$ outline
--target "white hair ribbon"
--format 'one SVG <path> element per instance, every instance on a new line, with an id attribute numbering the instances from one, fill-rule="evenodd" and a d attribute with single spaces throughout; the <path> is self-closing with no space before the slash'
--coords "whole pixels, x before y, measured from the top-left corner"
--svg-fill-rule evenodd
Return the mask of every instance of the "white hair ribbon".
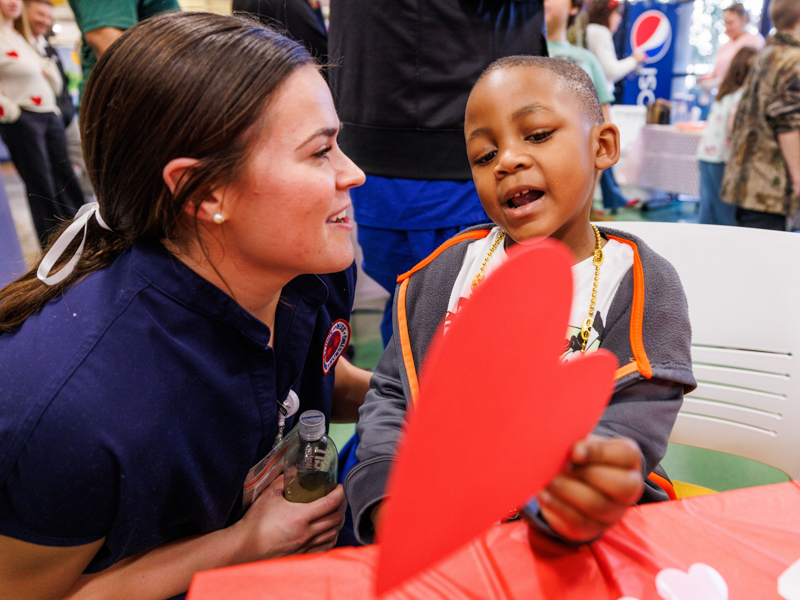
<path id="1" fill-rule="evenodd" d="M 81 257 L 85 243 L 89 220 L 94 216 L 100 227 L 109 231 L 113 231 L 103 220 L 99 211 L 99 206 L 97 202 L 92 202 L 83 205 L 76 214 L 71 225 L 63 232 L 41 261 L 37 271 L 37 278 L 47 285 L 52 286 L 58 284 L 70 275 Z M 50 272 L 69 245 L 79 233 L 83 227 L 83 237 L 80 244 L 72 258 L 54 275 L 48 276 Z"/>

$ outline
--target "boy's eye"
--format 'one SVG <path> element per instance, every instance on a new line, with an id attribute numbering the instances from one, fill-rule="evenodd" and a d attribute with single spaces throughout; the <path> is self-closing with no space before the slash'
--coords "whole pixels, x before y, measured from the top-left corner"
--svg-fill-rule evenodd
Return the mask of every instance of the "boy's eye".
<path id="1" fill-rule="evenodd" d="M 549 130 L 547 131 L 538 131 L 528 136 L 527 140 L 537 143 L 542 142 L 548 139 L 554 132 L 554 130 Z"/>
<path id="2" fill-rule="evenodd" d="M 492 161 L 496 155 L 496 151 L 491 151 L 479 156 L 479 157 L 474 160 L 474 164 L 477 166 L 485 164 Z"/>

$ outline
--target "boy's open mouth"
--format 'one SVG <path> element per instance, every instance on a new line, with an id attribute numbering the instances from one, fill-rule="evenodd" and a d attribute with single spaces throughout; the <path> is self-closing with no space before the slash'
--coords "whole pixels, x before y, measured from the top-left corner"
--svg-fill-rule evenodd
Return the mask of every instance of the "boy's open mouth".
<path id="1" fill-rule="evenodd" d="M 510 198 L 508 199 L 506 203 L 509 208 L 518 208 L 524 206 L 541 198 L 545 193 L 541 190 L 529 189 L 527 190 L 523 190 L 515 194 Z"/>

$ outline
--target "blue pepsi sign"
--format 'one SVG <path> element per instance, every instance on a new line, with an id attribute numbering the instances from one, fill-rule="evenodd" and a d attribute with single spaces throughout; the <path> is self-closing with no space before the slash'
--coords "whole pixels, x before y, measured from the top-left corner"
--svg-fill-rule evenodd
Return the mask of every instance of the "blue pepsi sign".
<path id="1" fill-rule="evenodd" d="M 677 5 L 652 2 L 641 2 L 628 5 L 629 34 L 626 40 L 626 56 L 638 49 L 647 55 L 646 61 L 635 71 L 626 78 L 623 93 L 623 104 L 635 104 L 642 105 L 651 103 L 657 98 L 670 99 L 674 59 L 674 39 L 678 24 Z"/>

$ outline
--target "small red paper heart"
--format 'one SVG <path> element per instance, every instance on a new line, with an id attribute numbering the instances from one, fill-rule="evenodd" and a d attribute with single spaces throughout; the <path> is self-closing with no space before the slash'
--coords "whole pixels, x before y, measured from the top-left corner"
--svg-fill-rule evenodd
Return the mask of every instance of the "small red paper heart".
<path id="1" fill-rule="evenodd" d="M 42 102 L 42 98 L 40 97 L 31 97 L 31 99 L 35 105 L 39 106 Z"/>
<path id="2" fill-rule="evenodd" d="M 430 345 L 421 378 L 419 400 L 411 412 L 387 488 L 388 500 L 378 537 L 381 549 L 376 579 L 377 594 L 384 593 L 442 559 L 536 495 L 564 467 L 573 444 L 594 429 L 613 391 L 616 358 L 604 349 L 566 363 L 560 361 L 572 300 L 572 254 L 560 243 L 544 239 L 529 247 L 516 246 L 508 261 L 489 276 L 453 320 L 445 336 L 438 334 Z"/>
<path id="3" fill-rule="evenodd" d="M 18 58 L 19 56 L 17 52 L 13 50 L 8 52 L 7 51 L 7 56 L 11 57 L 12 58 Z"/>

